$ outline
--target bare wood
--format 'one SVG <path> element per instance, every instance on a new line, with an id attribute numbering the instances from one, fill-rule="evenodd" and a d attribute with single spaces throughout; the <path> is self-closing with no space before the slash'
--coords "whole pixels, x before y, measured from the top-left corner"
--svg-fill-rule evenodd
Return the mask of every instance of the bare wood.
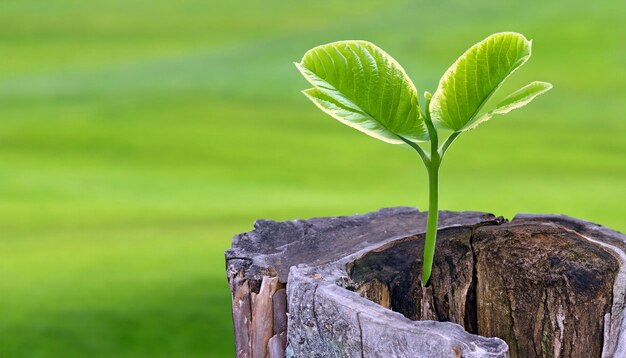
<path id="1" fill-rule="evenodd" d="M 362 287 L 370 289 L 389 285 L 391 308 L 414 320 L 436 320 L 449 321 L 463 325 L 469 320 L 470 325 L 473 320 L 468 318 L 472 311 L 467 312 L 467 302 L 473 280 L 473 257 L 471 245 L 472 227 L 454 227 L 439 232 L 431 281 L 429 287 L 424 287 L 420 280 L 424 242 L 423 235 L 406 238 L 384 248 L 367 253 L 352 264 L 351 277 Z M 367 298 L 377 296 L 371 292 Z M 468 329 L 469 332 L 475 333 L 476 329 Z"/>
<path id="2" fill-rule="evenodd" d="M 474 247 L 476 251 L 478 333 L 487 336 L 499 336 L 509 343 L 511 358 L 536 356 L 559 357 L 601 357 L 603 350 L 605 316 L 610 315 L 614 283 L 619 264 L 614 257 L 600 246 L 592 244 L 576 233 L 548 223 L 513 223 L 495 229 L 486 227 L 477 230 Z"/>
<path id="3" fill-rule="evenodd" d="M 252 315 L 251 335 L 253 358 L 266 358 L 268 355 L 268 343 L 273 334 L 273 306 L 272 297 L 278 286 L 278 278 L 274 277 L 264 276 L 261 285 L 259 292 L 254 299 Z"/>
<path id="4" fill-rule="evenodd" d="M 289 336 L 289 351 L 298 357 L 311 355 L 352 357 L 379 356 L 549 357 L 595 358 L 626 357 L 626 236 L 595 224 L 560 216 L 519 216 L 508 224 L 490 214 L 471 212 L 442 212 L 431 284 L 425 288 L 420 281 L 426 215 L 413 209 L 395 208 L 364 215 L 283 222 L 258 221 L 255 231 L 237 236 L 227 254 L 227 269 L 232 291 L 236 295 L 237 277 L 247 279 L 253 323 L 248 326 L 254 358 L 282 356 L 286 342 L 278 338 Z M 280 282 L 269 296 L 268 276 L 277 277 Z M 283 301 L 282 284 L 287 284 L 287 300 Z M 235 330 L 246 329 L 245 325 L 235 324 Z M 285 319 L 289 328 L 286 336 L 283 330 Z M 283 302 L 288 302 L 289 320 L 286 311 Z"/>
<path id="5" fill-rule="evenodd" d="M 276 335 L 287 331 L 287 304 L 286 289 L 282 288 L 277 290 L 272 297 L 273 311 L 273 334 Z"/>
<path id="6" fill-rule="evenodd" d="M 421 302 L 421 320 L 437 320 L 438 318 L 435 309 L 434 297 L 433 292 L 433 286 L 426 287 L 422 287 Z"/>
<path id="7" fill-rule="evenodd" d="M 360 286 L 356 291 L 363 296 L 371 301 L 375 302 L 382 306 L 386 308 L 391 308 L 390 294 L 388 285 L 377 279 L 373 279 L 372 281 L 369 281 Z"/>
<path id="8" fill-rule="evenodd" d="M 546 219 L 529 222 L 518 220 L 500 225 L 485 225 L 472 230 L 457 229 L 440 232 L 435 259 L 431 286 L 423 287 L 419 282 L 421 263 L 419 259 L 423 246 L 421 237 L 398 242 L 381 250 L 374 250 L 353 263 L 352 277 L 358 282 L 359 291 L 390 287 L 392 308 L 413 319 L 451 321 L 464 325 L 467 331 L 490 337 L 500 337 L 508 343 L 511 357 L 611 357 L 607 342 L 612 337 L 606 332 L 611 329 L 612 301 L 620 298 L 613 295 L 620 265 L 612 251 L 562 224 L 555 224 Z M 381 292 L 370 292 L 367 297 L 376 302 Z M 584 232 L 584 222 L 572 226 Z"/>
<path id="9" fill-rule="evenodd" d="M 232 308 L 233 322 L 235 334 L 235 340 L 236 356 L 243 358 L 252 358 L 251 349 L 250 330 L 251 316 L 252 318 L 250 291 L 249 285 L 247 280 L 237 277 L 232 282 L 234 294 L 232 301 Z"/>
<path id="10" fill-rule="evenodd" d="M 285 358 L 286 336 L 286 332 L 282 332 L 282 333 L 275 335 L 270 339 L 269 344 L 269 358 Z"/>

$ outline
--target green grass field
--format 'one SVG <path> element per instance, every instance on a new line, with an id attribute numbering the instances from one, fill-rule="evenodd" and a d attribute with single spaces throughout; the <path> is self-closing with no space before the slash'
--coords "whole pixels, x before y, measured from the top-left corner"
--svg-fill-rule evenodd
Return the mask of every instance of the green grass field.
<path id="1" fill-rule="evenodd" d="M 518 31 L 535 40 L 533 58 L 501 91 L 502 95 L 535 79 L 553 82 L 554 89 L 531 106 L 495 120 L 460 138 L 448 154 L 442 173 L 440 206 L 444 209 L 489 211 L 509 218 L 517 212 L 562 213 L 598 222 L 622 231 L 626 230 L 626 109 L 625 3 L 620 1 L 555 3 L 535 1 L 517 5 L 483 1 L 459 2 L 362 1 L 359 8 L 331 1 L 305 2 L 129 1 L 12 0 L 0 2 L 0 282 L 0 357 L 229 357 L 233 356 L 228 288 L 225 280 L 223 254 L 233 234 L 250 230 L 255 218 L 283 219 L 364 212 L 395 205 L 426 207 L 426 177 L 418 157 L 408 148 L 378 142 L 327 118 L 298 92 L 308 86 L 292 65 L 309 47 L 340 39 L 365 39 L 377 43 L 402 63 L 420 91 L 435 89 L 439 76 L 470 45 L 495 31 Z"/>

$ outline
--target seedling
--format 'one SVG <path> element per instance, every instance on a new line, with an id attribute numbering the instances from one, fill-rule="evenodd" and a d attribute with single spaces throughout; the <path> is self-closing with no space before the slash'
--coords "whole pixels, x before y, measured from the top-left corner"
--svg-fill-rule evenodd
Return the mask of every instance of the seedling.
<path id="1" fill-rule="evenodd" d="M 531 42 L 520 34 L 511 32 L 495 33 L 471 47 L 444 73 L 434 94 L 425 91 L 425 106 L 420 108 L 416 87 L 398 62 L 374 44 L 364 41 L 340 41 L 316 47 L 308 51 L 296 66 L 313 87 L 302 92 L 323 111 L 340 122 L 387 143 L 409 145 L 418 153 L 428 172 L 429 184 L 429 206 L 423 263 L 422 284 L 429 285 L 436 243 L 438 217 L 438 188 L 439 170 L 443 157 L 455 139 L 465 132 L 475 128 L 498 114 L 504 114 L 521 107 L 552 88 L 550 83 L 535 81 L 512 93 L 490 109 L 484 110 L 485 105 L 505 80 L 531 57 Z M 439 135 L 450 133 L 440 146 Z"/>

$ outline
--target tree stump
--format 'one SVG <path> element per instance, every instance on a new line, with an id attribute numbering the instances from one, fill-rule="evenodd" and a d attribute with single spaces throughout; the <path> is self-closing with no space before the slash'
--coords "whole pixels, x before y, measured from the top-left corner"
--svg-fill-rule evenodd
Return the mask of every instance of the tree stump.
<path id="1" fill-rule="evenodd" d="M 254 230 L 234 237 L 232 247 L 226 253 L 227 273 L 233 300 L 232 306 L 237 357 L 585 357 L 626 357 L 626 236 L 598 225 L 564 216 L 538 215 L 518 215 L 510 222 L 491 214 L 476 212 L 440 212 L 439 232 L 431 282 L 427 288 L 420 282 L 426 219 L 427 213 L 411 208 L 390 208 L 363 215 L 280 222 L 258 220 Z"/>

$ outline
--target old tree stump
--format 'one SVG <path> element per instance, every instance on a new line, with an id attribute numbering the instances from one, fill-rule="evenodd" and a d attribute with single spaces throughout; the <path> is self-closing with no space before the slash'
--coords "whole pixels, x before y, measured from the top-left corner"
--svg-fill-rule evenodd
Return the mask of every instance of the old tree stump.
<path id="1" fill-rule="evenodd" d="M 237 357 L 246 357 L 626 357 L 626 322 L 625 303 L 626 281 L 626 236 L 598 225 L 564 216 L 518 215 L 510 222 L 490 214 L 475 212 L 441 212 L 436 253 L 431 285 L 424 288 L 419 280 L 426 219 L 426 213 L 410 208 L 391 208 L 363 215 L 277 222 L 264 220 L 256 222 L 254 231 L 235 236 L 231 249 L 226 252 L 227 272 L 231 290 Z"/>

